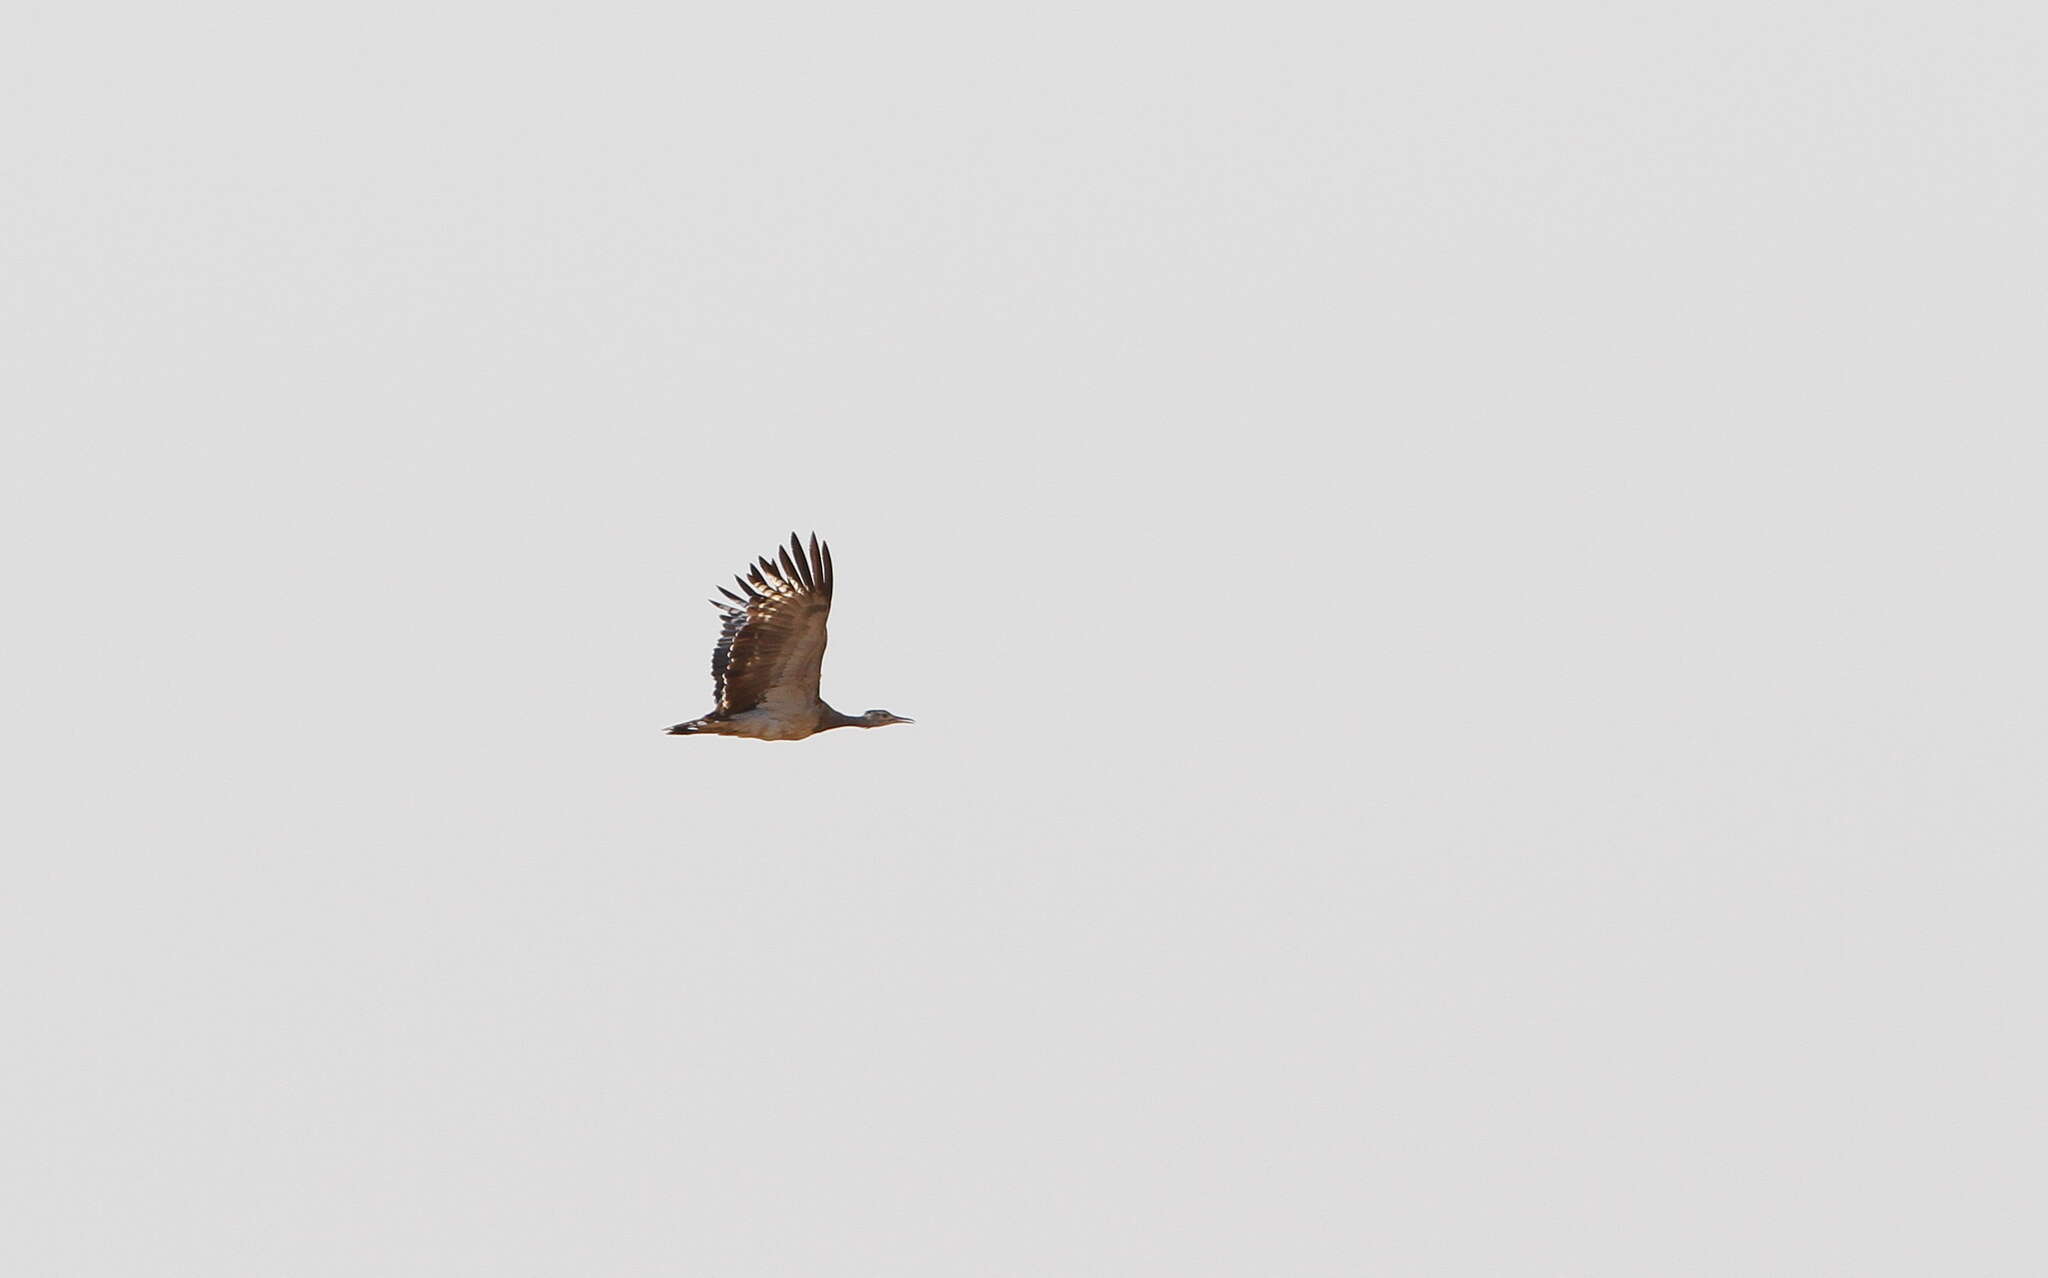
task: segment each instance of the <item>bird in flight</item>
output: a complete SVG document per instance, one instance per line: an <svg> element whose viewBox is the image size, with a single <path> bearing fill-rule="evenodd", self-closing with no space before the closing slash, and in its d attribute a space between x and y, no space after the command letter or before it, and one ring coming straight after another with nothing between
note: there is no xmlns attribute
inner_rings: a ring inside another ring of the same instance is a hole
<svg viewBox="0 0 2048 1278"><path fill-rule="evenodd" d="M798 740L836 727L875 727L915 721L876 708L856 717L843 714L820 699L819 687L834 580L831 552L813 533L807 551L793 532L788 547L778 549L777 561L764 556L735 579L743 594L717 587L729 602L711 601L723 615L723 627L711 661L717 706L707 715L666 729L672 735L716 734L768 740Z"/></svg>

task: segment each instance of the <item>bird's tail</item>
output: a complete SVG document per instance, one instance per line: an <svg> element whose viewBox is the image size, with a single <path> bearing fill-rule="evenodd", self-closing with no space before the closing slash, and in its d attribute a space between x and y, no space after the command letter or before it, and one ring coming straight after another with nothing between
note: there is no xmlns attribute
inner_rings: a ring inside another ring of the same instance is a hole
<svg viewBox="0 0 2048 1278"><path fill-rule="evenodd" d="M674 725L665 730L669 735L693 735L700 734L733 735L729 722L712 717L704 717Z"/></svg>

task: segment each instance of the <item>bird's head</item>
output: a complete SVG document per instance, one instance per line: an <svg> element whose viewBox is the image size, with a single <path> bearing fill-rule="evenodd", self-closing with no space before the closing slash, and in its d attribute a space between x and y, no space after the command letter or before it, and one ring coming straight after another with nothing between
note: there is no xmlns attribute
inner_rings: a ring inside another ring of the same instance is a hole
<svg viewBox="0 0 2048 1278"><path fill-rule="evenodd" d="M897 716L888 711L880 709L871 709L860 716L859 725L865 727L875 727L901 723L914 723L913 719Z"/></svg>

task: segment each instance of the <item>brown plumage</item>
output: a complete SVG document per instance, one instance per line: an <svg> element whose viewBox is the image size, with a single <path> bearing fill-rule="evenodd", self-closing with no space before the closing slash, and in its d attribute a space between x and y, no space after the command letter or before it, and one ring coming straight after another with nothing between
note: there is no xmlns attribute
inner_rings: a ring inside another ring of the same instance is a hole
<svg viewBox="0 0 2048 1278"><path fill-rule="evenodd" d="M913 721L879 709L848 717L825 703L819 696L821 665L827 642L827 620L833 596L834 576L831 552L813 533L807 549L793 532L788 547L779 549L776 559L762 557L736 580L742 594L718 587L729 602L711 601L725 620L711 663L717 704L712 713L666 730L675 735L714 734L792 741L840 726L872 727Z"/></svg>

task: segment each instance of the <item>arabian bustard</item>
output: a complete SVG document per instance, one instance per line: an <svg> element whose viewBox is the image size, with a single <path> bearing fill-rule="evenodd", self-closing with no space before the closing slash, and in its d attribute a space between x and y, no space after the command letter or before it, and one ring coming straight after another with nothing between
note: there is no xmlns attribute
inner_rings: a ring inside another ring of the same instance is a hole
<svg viewBox="0 0 2048 1278"><path fill-rule="evenodd" d="M723 628L711 662L718 705L707 715L666 729L671 735L718 734L769 740L798 740L829 729L849 726L874 727L914 721L877 708L855 717L842 714L819 698L819 687L834 581L832 554L813 532L807 550L793 532L788 547L778 549L779 564L765 556L736 579L742 594L718 587L730 602L711 601L723 614Z"/></svg>

